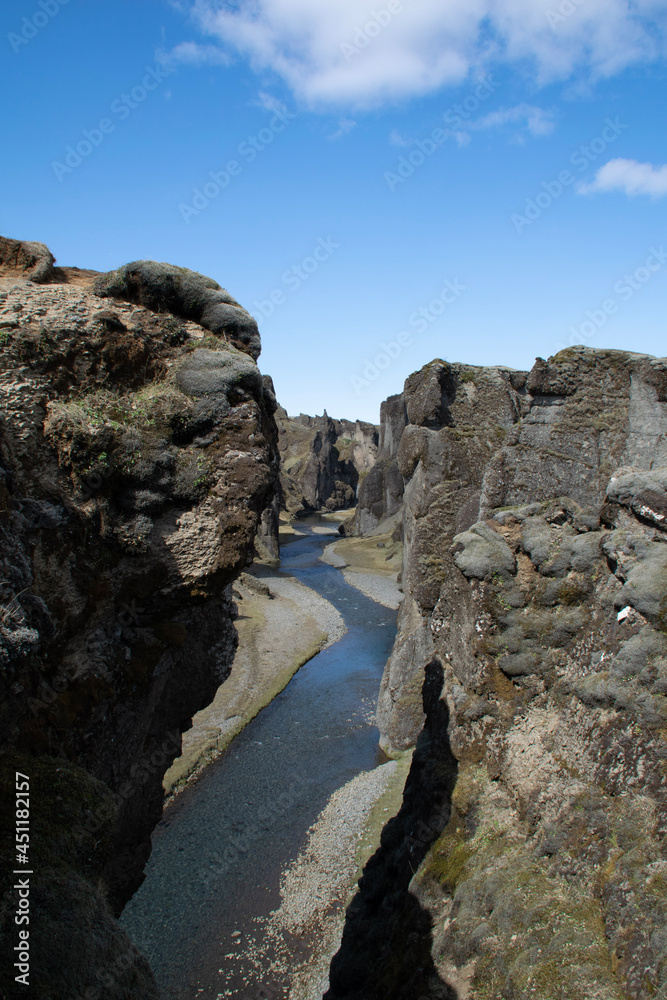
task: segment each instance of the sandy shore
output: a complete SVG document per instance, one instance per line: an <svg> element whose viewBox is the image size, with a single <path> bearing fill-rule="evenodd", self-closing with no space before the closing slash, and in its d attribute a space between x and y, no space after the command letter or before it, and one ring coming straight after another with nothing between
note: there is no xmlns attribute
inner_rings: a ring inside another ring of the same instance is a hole
<svg viewBox="0 0 667 1000"><path fill-rule="evenodd" d="M314 591L292 578L262 566L254 566L251 574L242 574L234 586L239 613L236 625L239 635L239 645L230 676L220 687L212 703L194 717L191 729L183 735L182 754L165 774L164 785L168 795L176 794L190 781L195 780L208 763L220 754L253 717L280 693L300 667L327 646L338 640L346 631L342 617L333 605Z"/></svg>
<svg viewBox="0 0 667 1000"><path fill-rule="evenodd" d="M399 542L394 542L390 534L366 538L358 538L354 537L337 540L325 548L320 559L331 565L341 569L347 583L355 587L371 599L395 611L403 598L403 594L399 587L397 580L402 561L402 548Z"/></svg>

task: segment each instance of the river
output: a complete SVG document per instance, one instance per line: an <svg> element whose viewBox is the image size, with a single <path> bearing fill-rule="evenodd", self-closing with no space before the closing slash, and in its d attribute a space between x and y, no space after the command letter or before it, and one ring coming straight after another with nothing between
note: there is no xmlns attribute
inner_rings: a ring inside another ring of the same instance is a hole
<svg viewBox="0 0 667 1000"><path fill-rule="evenodd" d="M280 695L251 722L216 761L168 807L153 835L153 851L146 870L146 880L122 913L121 924L149 960L166 1000L218 1000L229 997L250 1000L286 998L288 980L270 941L262 941L263 919L280 904L280 877L306 841L307 831L333 792L361 772L371 770L385 758L378 747L378 732L372 721L381 675L396 633L396 613L372 601L346 583L341 572L317 558L337 532L325 536L299 524L307 534L283 548L281 569L327 598L341 613L349 630L343 638L305 664ZM288 945L297 952L299 941Z"/></svg>

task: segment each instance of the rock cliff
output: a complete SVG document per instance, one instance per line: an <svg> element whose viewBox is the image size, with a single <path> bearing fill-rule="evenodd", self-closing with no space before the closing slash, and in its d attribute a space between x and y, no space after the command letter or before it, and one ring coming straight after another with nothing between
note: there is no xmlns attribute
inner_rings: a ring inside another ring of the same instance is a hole
<svg viewBox="0 0 667 1000"><path fill-rule="evenodd" d="M157 997L150 969L113 919L141 882L152 830L162 813L162 776L180 750L181 734L228 674L237 644L231 583L253 556L255 541L277 554L274 508L278 482L276 403L271 383L256 366L260 343L254 319L216 282L183 268L142 260L108 274L58 267L46 246L0 238L0 384L2 396L0 435L0 780L5 804L0 829L4 872L14 868L14 771L30 775L30 866L34 871L31 899L31 996L52 1000ZM3 995L13 995L16 891L3 885L0 981Z"/></svg>
<svg viewBox="0 0 667 1000"><path fill-rule="evenodd" d="M373 425L360 421L334 420L327 415L313 417L303 414L290 418L281 407L276 415L280 435L281 475L283 506L291 515L297 516L321 510L331 511L347 509L356 506L358 484L363 481L377 461L378 429Z"/></svg>
<svg viewBox="0 0 667 1000"><path fill-rule="evenodd" d="M381 521L397 513L401 509L403 496L404 482L397 463L398 450L407 422L407 416L404 394L399 394L391 397L381 404L379 441L377 461L359 488L359 498L354 527L357 533L362 535L371 534L377 529Z"/></svg>
<svg viewBox="0 0 667 1000"><path fill-rule="evenodd" d="M395 458L404 486L404 592L398 637L383 680L377 713L384 747L390 754L415 744L420 748L399 817L386 828L379 852L366 869L332 973L330 998L446 997L636 1000L663 995L667 980L667 361L625 352L571 348L525 372L433 362L407 380L401 403L408 419ZM425 696L437 664L442 672L438 748L433 751L435 707ZM391 508L379 495L374 509L360 505L359 517L385 518ZM383 950L388 934L396 943L388 974ZM443 804L443 770L453 781L452 797ZM414 803L415 781L422 791L418 810ZM454 756L448 764L443 739Z"/></svg>

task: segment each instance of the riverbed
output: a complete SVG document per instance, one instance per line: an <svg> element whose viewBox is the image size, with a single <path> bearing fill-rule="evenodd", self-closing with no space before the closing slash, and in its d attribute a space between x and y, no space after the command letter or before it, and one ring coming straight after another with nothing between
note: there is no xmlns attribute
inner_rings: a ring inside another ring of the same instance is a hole
<svg viewBox="0 0 667 1000"><path fill-rule="evenodd" d="M360 773L370 771L386 759L379 749L374 713L381 675L395 636L397 613L373 601L347 583L339 569L326 564L318 557L337 532L324 533L321 525L303 525L304 534L283 549L282 570L324 596L340 611L348 630L340 640L310 660L275 699L238 735L225 752L166 809L153 837L153 852L146 869L146 880L127 907L120 922L150 962L166 1000L238 998L281 1000L289 995L290 959L297 965L317 943L308 933L291 932L278 940L266 931L268 915L280 908L280 880L306 842L309 829L334 792Z"/></svg>

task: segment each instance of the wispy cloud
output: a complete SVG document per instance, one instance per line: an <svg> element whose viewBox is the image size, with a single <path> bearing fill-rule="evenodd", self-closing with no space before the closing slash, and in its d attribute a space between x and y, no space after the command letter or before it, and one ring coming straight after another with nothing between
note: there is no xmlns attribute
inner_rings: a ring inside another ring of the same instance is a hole
<svg viewBox="0 0 667 1000"><path fill-rule="evenodd" d="M229 65L232 60L229 54L216 45L210 44L206 45L191 41L186 41L167 51L158 52L158 58L161 63L173 66L180 65L202 66L207 65Z"/></svg>
<svg viewBox="0 0 667 1000"><path fill-rule="evenodd" d="M667 165L655 166L649 163L641 163L635 160L618 158L610 161L599 169L593 181L588 184L580 184L577 190L581 194L588 194L619 191L631 196L644 194L656 198L667 196Z"/></svg>
<svg viewBox="0 0 667 1000"><path fill-rule="evenodd" d="M355 120L348 118L344 118L339 121L337 130L328 137L331 140L338 140L350 132L356 127L357 123Z"/></svg>
<svg viewBox="0 0 667 1000"><path fill-rule="evenodd" d="M270 70L282 78L298 98L312 105L367 106L435 91L444 84L459 83L469 75L502 64L519 65L538 82L610 76L631 65L655 59L667 51L667 6L663 0L587 0L555 32L546 15L554 6L554 0L422 0L418 3L400 0L391 16L381 15L374 0L247 0L243 3L221 6L218 0L192 0L189 9L201 31L218 40L227 52L243 54L258 73Z"/></svg>
<svg viewBox="0 0 667 1000"><path fill-rule="evenodd" d="M454 140L460 148L468 146L472 139L472 132L501 128L511 125L515 127L513 137L523 142L522 129L534 136L542 136L550 134L554 128L553 113L532 105L524 104L497 110L477 119L468 119L464 129L446 130L447 138ZM415 144L416 138L404 136L395 128L389 135L389 144L400 147L409 147Z"/></svg>
<svg viewBox="0 0 667 1000"><path fill-rule="evenodd" d="M550 134L554 128L553 114L538 107L523 103L513 107L495 111L469 124L470 128L476 130L495 128L501 128L509 124L521 126L525 126L528 132L534 136L542 136Z"/></svg>
<svg viewBox="0 0 667 1000"><path fill-rule="evenodd" d="M391 145L397 146L402 148L410 146L414 143L414 139L405 138L397 129L393 129L389 137L389 141Z"/></svg>
<svg viewBox="0 0 667 1000"><path fill-rule="evenodd" d="M264 91L260 91L256 103L257 105L274 114L281 113L286 110L285 104L273 95Z"/></svg>

